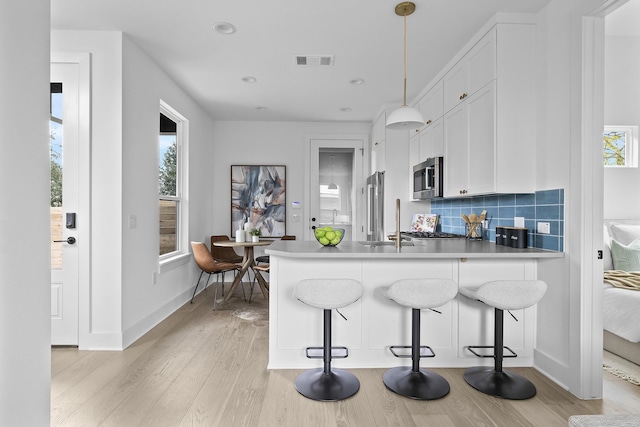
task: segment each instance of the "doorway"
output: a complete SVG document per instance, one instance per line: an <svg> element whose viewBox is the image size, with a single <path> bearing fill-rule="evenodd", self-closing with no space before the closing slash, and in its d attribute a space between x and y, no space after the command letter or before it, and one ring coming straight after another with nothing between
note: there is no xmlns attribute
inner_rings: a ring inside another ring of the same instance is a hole
<svg viewBox="0 0 640 427"><path fill-rule="evenodd" d="M309 142L309 198L308 202L309 214L305 225L305 239L313 239L311 232L314 228L329 226L344 229L344 240L363 240L361 214L363 207L362 183L364 148L364 138L348 139L312 138Z"/></svg>
<svg viewBox="0 0 640 427"><path fill-rule="evenodd" d="M88 288L82 290L79 283L89 284L89 213L88 199L89 187L88 64L88 54L52 54L50 81L50 133L51 199L50 203L51 233L51 345L80 346L81 311L81 300L88 309Z"/></svg>

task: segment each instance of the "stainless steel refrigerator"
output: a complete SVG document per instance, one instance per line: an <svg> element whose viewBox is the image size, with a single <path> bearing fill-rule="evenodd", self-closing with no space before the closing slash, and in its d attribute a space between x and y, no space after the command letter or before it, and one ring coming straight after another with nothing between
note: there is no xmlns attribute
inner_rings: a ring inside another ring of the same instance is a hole
<svg viewBox="0 0 640 427"><path fill-rule="evenodd" d="M367 178L367 241L384 241L384 172L377 172Z"/></svg>

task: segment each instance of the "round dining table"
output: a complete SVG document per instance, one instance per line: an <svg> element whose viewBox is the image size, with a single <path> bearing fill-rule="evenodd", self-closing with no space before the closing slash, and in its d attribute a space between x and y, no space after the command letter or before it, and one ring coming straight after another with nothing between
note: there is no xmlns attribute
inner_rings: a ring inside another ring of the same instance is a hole
<svg viewBox="0 0 640 427"><path fill-rule="evenodd" d="M243 248L243 259L241 268L235 277L230 289L225 297L224 301L228 301L231 297L234 291L248 270L252 270L255 275L265 299L268 299L269 292L268 285L266 281L259 271L252 268L256 265L254 257L254 247L259 246L268 246L273 242L269 240L261 240L257 242L250 241L246 242L238 242L230 240L226 241L217 241L213 243L215 246L237 248Z"/></svg>

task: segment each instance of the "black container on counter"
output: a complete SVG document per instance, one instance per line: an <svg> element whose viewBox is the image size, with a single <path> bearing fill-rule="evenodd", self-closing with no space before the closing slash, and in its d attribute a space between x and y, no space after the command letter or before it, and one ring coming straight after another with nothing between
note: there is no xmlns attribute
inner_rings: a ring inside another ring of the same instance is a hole
<svg viewBox="0 0 640 427"><path fill-rule="evenodd" d="M513 248L518 248L520 249L528 247L528 229L519 227L496 227L496 244L498 245L509 246Z"/></svg>
<svg viewBox="0 0 640 427"><path fill-rule="evenodd" d="M512 233L511 240L511 247L520 249L528 247L528 228L514 228Z"/></svg>

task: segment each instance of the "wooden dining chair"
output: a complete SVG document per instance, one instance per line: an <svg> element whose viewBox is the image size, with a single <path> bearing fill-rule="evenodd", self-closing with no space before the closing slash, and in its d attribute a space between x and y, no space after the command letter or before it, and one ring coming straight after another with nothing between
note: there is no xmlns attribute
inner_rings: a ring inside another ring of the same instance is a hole
<svg viewBox="0 0 640 427"><path fill-rule="evenodd" d="M216 261L223 262L242 264L243 260L243 256L238 254L233 248L229 247L223 247L215 246L213 242L222 241L230 241L229 237L226 235L210 235L211 255ZM222 288L222 294L224 297L224 282ZM237 269L234 273L234 278L237 271Z"/></svg>
<svg viewBox="0 0 640 427"><path fill-rule="evenodd" d="M214 259L206 245L201 242L191 242L195 262L201 270L201 272L195 287L191 302L192 304L203 274L208 272L208 277L204 287L206 289L212 274L216 274L216 285L214 293L214 311L217 299L217 292L219 281L219 275L222 274L222 285L224 288L224 273L228 271L237 271L242 267L237 264L226 262L221 262Z"/></svg>

